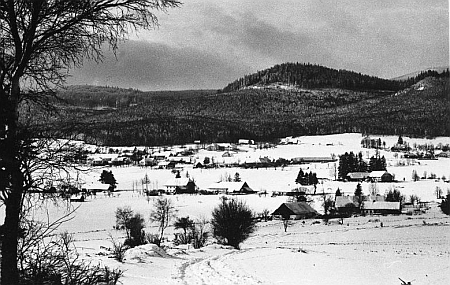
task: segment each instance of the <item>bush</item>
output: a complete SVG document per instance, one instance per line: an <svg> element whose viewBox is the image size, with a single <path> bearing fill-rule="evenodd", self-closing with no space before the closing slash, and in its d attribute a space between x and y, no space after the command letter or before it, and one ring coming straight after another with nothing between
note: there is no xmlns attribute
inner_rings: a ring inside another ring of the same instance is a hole
<svg viewBox="0 0 450 285"><path fill-rule="evenodd" d="M81 259L73 243L73 239L70 234L64 233L50 241L46 242L42 240L35 244L34 248L28 250L24 257L23 255L20 263L20 284L78 284L83 285L106 284L114 285L118 283L123 274L121 270L91 264Z"/></svg>
<svg viewBox="0 0 450 285"><path fill-rule="evenodd" d="M196 221L191 229L191 233L192 241L194 248L197 249L202 247L205 245L208 238L209 234L206 230L207 222L205 219L201 219Z"/></svg>
<svg viewBox="0 0 450 285"><path fill-rule="evenodd" d="M176 220L174 224L174 228L177 229L182 229L184 233L180 234L177 234L177 236L176 240L181 244L187 244L191 242L191 236L188 232L192 229L194 225L194 221L192 220L187 216L188 217L181 217Z"/></svg>
<svg viewBox="0 0 450 285"><path fill-rule="evenodd" d="M128 239L125 241L125 245L132 247L138 246L146 243L145 240L144 224L145 222L144 220L139 213L136 213L135 215L131 217L128 223L130 235Z"/></svg>
<svg viewBox="0 0 450 285"><path fill-rule="evenodd" d="M445 199L441 202L440 207L442 212L448 215L450 215L450 194L448 194L446 198L447 199Z"/></svg>
<svg viewBox="0 0 450 285"><path fill-rule="evenodd" d="M249 207L244 202L233 199L229 200L223 198L221 204L213 210L211 223L214 237L217 238L220 243L233 246L234 248L239 249L239 244L248 238L250 234L254 231L256 226L253 214Z"/></svg>
<svg viewBox="0 0 450 285"><path fill-rule="evenodd" d="M146 242L144 227L145 221L139 213L134 214L134 213L129 206L122 208L117 208L116 213L116 229L125 230L127 237L124 244L128 246L133 247L147 243Z"/></svg>
<svg viewBox="0 0 450 285"><path fill-rule="evenodd" d="M153 234L149 233L145 235L146 242L152 244L154 244L160 246L161 241L159 237L159 235L155 234Z"/></svg>
<svg viewBox="0 0 450 285"><path fill-rule="evenodd" d="M125 253L126 251L129 247L123 243L118 242L113 239L111 235L110 237L112 242L113 249L112 252L114 259L115 259L120 262L123 262L124 260Z"/></svg>
<svg viewBox="0 0 450 285"><path fill-rule="evenodd" d="M268 220L272 220L271 219L270 211L268 209L264 209L259 215L262 221L263 219L266 223Z"/></svg>

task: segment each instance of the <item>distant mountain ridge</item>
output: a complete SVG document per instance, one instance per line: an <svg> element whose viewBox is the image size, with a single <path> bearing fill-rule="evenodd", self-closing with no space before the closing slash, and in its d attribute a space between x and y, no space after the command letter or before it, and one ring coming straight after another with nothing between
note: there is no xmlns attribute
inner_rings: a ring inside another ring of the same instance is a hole
<svg viewBox="0 0 450 285"><path fill-rule="evenodd" d="M279 86L287 86L290 88L340 88L354 90L380 90L397 91L405 88L428 76L439 76L439 72L424 74L423 76L419 73L407 80L394 80L384 79L351 71L334 69L314 64L313 63L283 63L245 76L234 81L223 88L222 92L230 92L250 88L259 88Z"/></svg>
<svg viewBox="0 0 450 285"><path fill-rule="evenodd" d="M413 78L424 72L431 71L437 72L438 73L442 73L449 69L449 66L442 66L438 67L433 67L427 68L423 70L412 72L407 74L392 78L390 80L401 81L408 80L406 79Z"/></svg>

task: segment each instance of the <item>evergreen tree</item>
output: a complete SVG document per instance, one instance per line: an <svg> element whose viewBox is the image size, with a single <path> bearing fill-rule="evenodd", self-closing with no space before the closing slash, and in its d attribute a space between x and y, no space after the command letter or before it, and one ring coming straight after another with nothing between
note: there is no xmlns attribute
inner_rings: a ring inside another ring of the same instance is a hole
<svg viewBox="0 0 450 285"><path fill-rule="evenodd" d="M295 182L299 184L301 183L304 176L304 173L302 169L300 168L299 172L295 181Z"/></svg>
<svg viewBox="0 0 450 285"><path fill-rule="evenodd" d="M360 183L357 184L354 194L356 198L357 196L358 203L360 207L363 200L363 198L362 187Z"/></svg>
<svg viewBox="0 0 450 285"><path fill-rule="evenodd" d="M390 189L388 193L386 194L385 201L390 202L402 202L403 200L403 196L400 191L399 191L396 189Z"/></svg>
<svg viewBox="0 0 450 285"><path fill-rule="evenodd" d="M112 172L112 171L103 170L100 177L99 181L104 184L109 184L111 189L112 190L116 188L117 181L116 180Z"/></svg>

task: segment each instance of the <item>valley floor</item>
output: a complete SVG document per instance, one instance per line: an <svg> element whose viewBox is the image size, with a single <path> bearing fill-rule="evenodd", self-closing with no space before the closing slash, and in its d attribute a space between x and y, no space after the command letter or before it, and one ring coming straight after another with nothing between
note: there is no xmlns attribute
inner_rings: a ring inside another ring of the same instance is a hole
<svg viewBox="0 0 450 285"><path fill-rule="evenodd" d="M79 251L84 257L124 271L123 285L146 284L353 284L401 284L400 278L413 284L450 284L450 216L443 215L435 204L426 214L410 216L362 216L345 219L343 225L337 220L331 220L327 225L321 220L294 220L285 233L281 221L276 220L258 223L258 229L250 238L243 243L240 250L212 243L201 249L195 249L184 246L175 247L169 241L163 250L153 245L146 245L128 251L124 263L120 263L112 258L107 248L111 248L110 233L119 240L123 238L123 233L100 225L97 230L82 230L75 233L76 243ZM99 199L88 202L90 207L99 209L107 202L116 205L137 202L136 197L131 197L131 193L125 193L119 197ZM218 201L218 196L182 196L186 205L215 205ZM248 196L250 205L260 202L277 204L279 198ZM166 235L170 241L174 229L170 229ZM82 225L72 225L67 226L82 229Z"/></svg>
<svg viewBox="0 0 450 285"><path fill-rule="evenodd" d="M450 188L450 184L443 179L423 179L414 183L411 177L411 172L435 174L437 178L450 176L450 158L426 161L397 159L392 152L382 151L388 162L388 172L395 174L397 183L377 183L380 195L395 187L408 199L410 195L416 195L423 201L430 202L431 209L421 215L380 216L352 217L339 224L337 220L331 220L327 225L321 220L296 221L284 232L282 222L276 220L258 223L258 228L241 246L241 251L216 244L213 240L205 248L195 249L184 246L175 247L171 242L175 230L169 226L164 235L170 241L164 244L164 251L151 244L129 250L123 264L111 257L111 237L118 241L123 241L126 233L113 229L115 222L115 212L118 207L130 206L135 213L139 213L148 221L154 197L143 196L141 187L133 187L147 174L155 188L164 188L164 183L175 176L171 171L136 167L117 167L105 168L113 172L118 182L119 190L132 189L137 190L116 192L110 196L100 193L84 202L56 207L53 201L44 201L43 208L35 208L34 218L46 221L59 218L70 209L79 206L72 219L60 226L59 231L66 231L73 234L78 251L83 258L94 263L99 262L109 267L124 270L123 285L152 284L221 284L402 284L399 278L414 285L423 284L450 284L450 216L443 215L437 205L436 190L441 189L444 195ZM295 180L300 168L317 173L324 180L318 187L320 193L325 192L334 194L338 187L346 195L353 195L358 182L341 182L333 180L336 164L326 163L263 169L223 168L215 169L185 169L181 175L190 174L202 190L224 175L238 173L255 191L268 190L268 196L248 195L239 197L257 214L266 209L271 213L282 203L287 201L287 196L270 197L273 191L287 191L297 187ZM250 159L268 156L272 158L284 157L340 155L347 151L362 152L368 157L375 151L361 148L361 134L343 134L320 137L301 137L302 144L281 146L268 150L250 150L240 153L239 159ZM212 209L220 203L220 195L171 195L178 217L203 218L210 220ZM82 175L85 183L98 183L102 167ZM322 211L322 197L317 196L312 204L316 210ZM146 233L157 233L157 226L148 222L145 229ZM362 186L364 195L369 194L370 183L364 182ZM389 145L394 145L397 137L383 137ZM411 143L429 143L428 139L410 139ZM450 138L441 138L430 142L450 143ZM0 220L4 219L4 209L0 206Z"/></svg>

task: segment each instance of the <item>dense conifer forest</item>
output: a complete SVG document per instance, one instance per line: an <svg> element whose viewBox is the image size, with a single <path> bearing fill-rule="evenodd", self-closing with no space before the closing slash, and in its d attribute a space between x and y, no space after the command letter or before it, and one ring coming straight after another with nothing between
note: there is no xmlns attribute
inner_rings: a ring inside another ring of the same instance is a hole
<svg viewBox="0 0 450 285"><path fill-rule="evenodd" d="M251 86L265 86L275 83L282 83L302 88L337 88L365 90L384 90L397 91L405 88L429 76L441 77L448 77L449 71L446 71L441 74L436 71L424 71L415 77L401 81L389 80L345 70L338 70L318 65L309 64L302 64L298 63L284 63L243 77L231 83L224 88L222 92L227 92L239 90Z"/></svg>
<svg viewBox="0 0 450 285"><path fill-rule="evenodd" d="M450 136L450 107L448 70L440 75L434 72L423 72L416 77L399 83L345 71L338 71L311 65L301 66L318 72L315 78L329 78L328 83L319 83L321 79L317 81L306 81L317 87L307 86L305 82L301 88L286 89L273 87L255 88L239 88L235 91L228 91L234 83L220 91L210 90L144 92L132 89L123 89L111 87L79 86L71 86L59 92L58 99L53 102L60 111L57 116L53 115L45 124L57 130L71 132L87 142L114 146L123 145L162 145L192 143L195 139L204 142L237 142L241 137L258 141L274 141L281 137L350 132L358 132L370 134L403 135L425 137ZM384 89L374 89L378 84L384 84ZM343 88L348 82L352 82L352 88ZM281 68L291 65L280 65L276 68ZM339 85L345 79L347 83ZM322 70L327 75L320 75ZM408 85L405 89L401 84Z"/></svg>

